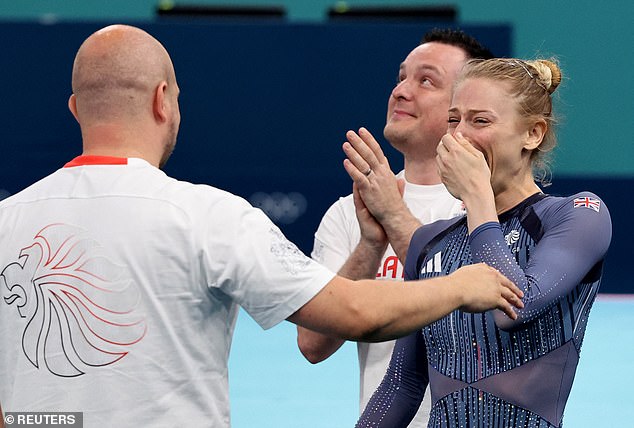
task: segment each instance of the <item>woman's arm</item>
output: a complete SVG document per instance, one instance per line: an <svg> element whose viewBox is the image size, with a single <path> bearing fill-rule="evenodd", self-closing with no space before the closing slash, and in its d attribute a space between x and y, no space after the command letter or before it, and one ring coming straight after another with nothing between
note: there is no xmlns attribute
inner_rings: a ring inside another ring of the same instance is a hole
<svg viewBox="0 0 634 428"><path fill-rule="evenodd" d="M512 330L535 318L554 302L568 294L590 274L603 259L611 241L611 222L609 212L601 200L591 193L584 193L563 199L557 199L554 205L540 210L539 214L543 233L537 244L531 251L529 260L522 271L505 240L499 222L490 222L479 226L470 236L470 244L474 262L483 262L497 269L523 290L525 307L517 312L519 316L515 321L496 311L495 317L497 326L506 330ZM575 200L587 198L594 203L593 207L579 205L575 206ZM593 281L599 278L589 278L585 281Z"/></svg>
<svg viewBox="0 0 634 428"><path fill-rule="evenodd" d="M357 428L369 427L378 428L392 428L407 427L415 415L422 401L429 379L428 374L426 350L422 334L420 330L397 341L386 373L381 383L371 398L356 425Z"/></svg>

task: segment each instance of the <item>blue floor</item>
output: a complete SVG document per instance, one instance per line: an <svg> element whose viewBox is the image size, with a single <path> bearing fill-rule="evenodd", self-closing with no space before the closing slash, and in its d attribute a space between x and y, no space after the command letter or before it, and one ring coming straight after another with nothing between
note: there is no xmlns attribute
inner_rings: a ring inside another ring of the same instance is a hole
<svg viewBox="0 0 634 428"><path fill-rule="evenodd" d="M354 427L358 414L358 375L356 345L348 343L328 360L317 365L310 365L298 352L294 325L286 322L265 332L247 316L241 312L235 334L230 361L230 376L233 428L327 428ZM634 407L628 388L634 384L634 296L620 296L600 295L592 310L574 385L565 411L564 426L572 428L617 427L634 426Z"/></svg>

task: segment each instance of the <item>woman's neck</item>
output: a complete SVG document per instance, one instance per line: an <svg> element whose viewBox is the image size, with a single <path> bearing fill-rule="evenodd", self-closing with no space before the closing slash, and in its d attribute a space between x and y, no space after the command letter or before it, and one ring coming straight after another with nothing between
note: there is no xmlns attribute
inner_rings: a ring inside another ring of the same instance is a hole
<svg viewBox="0 0 634 428"><path fill-rule="evenodd" d="M512 185L495 191L495 202L497 215L499 215L511 209L529 197L537 193L541 192L541 190L537 184L533 180L531 175L530 181L527 180L520 184L516 185Z"/></svg>

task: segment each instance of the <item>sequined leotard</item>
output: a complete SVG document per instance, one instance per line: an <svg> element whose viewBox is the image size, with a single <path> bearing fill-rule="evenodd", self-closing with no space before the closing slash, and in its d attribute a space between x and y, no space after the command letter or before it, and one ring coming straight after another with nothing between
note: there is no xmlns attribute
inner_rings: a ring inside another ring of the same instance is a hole
<svg viewBox="0 0 634 428"><path fill-rule="evenodd" d="M463 265L484 262L498 269L525 291L525 308L518 312L518 320L512 320L500 311L473 314L456 311L416 333L398 340L386 375L357 423L357 427L405 427L417 408L428 382L431 386L432 410L429 427L513 427L540 428L561 426L564 407L572 386L589 312L599 287L604 257L611 239L611 220L607 209L598 196L585 192L566 198L535 194L500 216L498 221L481 225L469 236L465 217L437 222L421 227L412 238L406 262L406 279L426 278L448 274Z"/></svg>

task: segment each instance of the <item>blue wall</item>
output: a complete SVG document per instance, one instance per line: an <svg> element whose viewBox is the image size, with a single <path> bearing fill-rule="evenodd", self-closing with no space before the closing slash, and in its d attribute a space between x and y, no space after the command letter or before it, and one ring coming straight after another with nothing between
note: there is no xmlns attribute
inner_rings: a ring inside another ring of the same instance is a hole
<svg viewBox="0 0 634 428"><path fill-rule="evenodd" d="M563 118L559 133L561 143L556 153L555 173L560 176L634 176L634 144L630 143L634 130L634 80L630 78L634 65L632 50L634 43L634 3L620 0L597 1L593 0L560 1L544 0L519 1L497 0L478 1L468 0L453 0L447 3L457 6L460 23L476 24L505 23L513 27L512 51L516 56L527 57L556 55L560 59L565 75L564 83L558 91L561 101L557 107ZM348 0L344 2L332 0L111 0L29 0L0 2L0 19L17 20L108 20L112 22L134 20L155 20L157 3L257 5L275 4L286 7L288 21L295 23L316 23L325 20L327 9L338 2L352 6L411 5L435 5L443 2L435 0Z"/></svg>

